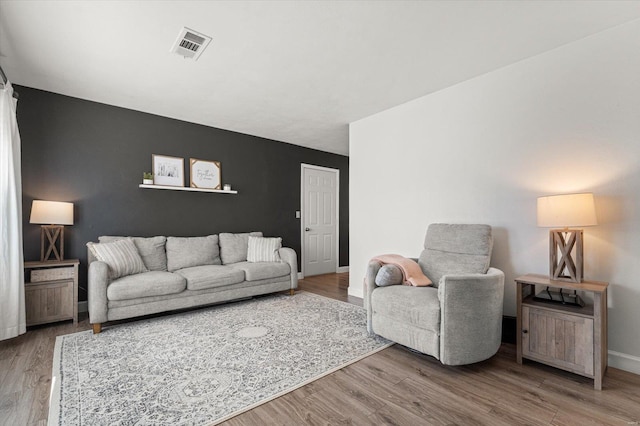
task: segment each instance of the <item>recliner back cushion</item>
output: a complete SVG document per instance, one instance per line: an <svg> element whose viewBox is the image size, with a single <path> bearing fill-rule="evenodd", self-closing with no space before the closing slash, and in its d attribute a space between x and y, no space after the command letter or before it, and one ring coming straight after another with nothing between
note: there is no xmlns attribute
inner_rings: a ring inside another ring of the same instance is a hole
<svg viewBox="0 0 640 426"><path fill-rule="evenodd" d="M424 249L419 258L418 262L424 272L437 287L442 276L448 274L486 273L489 267L493 245L492 230L489 225L471 224L432 224L428 228L424 244Z"/></svg>
<svg viewBox="0 0 640 426"><path fill-rule="evenodd" d="M220 265L221 263L218 242L218 235L211 235L203 237L167 237L166 247L167 259L167 268L170 273L179 269L203 265Z"/></svg>

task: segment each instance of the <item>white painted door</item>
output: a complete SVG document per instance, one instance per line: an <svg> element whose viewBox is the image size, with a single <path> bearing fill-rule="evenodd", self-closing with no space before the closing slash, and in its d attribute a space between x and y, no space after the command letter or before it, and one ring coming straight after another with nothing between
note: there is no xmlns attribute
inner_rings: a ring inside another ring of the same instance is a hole
<svg viewBox="0 0 640 426"><path fill-rule="evenodd" d="M318 168L303 165L303 221L302 225L303 239L303 272L305 276L309 276L337 272L337 187L338 181L337 170Z"/></svg>

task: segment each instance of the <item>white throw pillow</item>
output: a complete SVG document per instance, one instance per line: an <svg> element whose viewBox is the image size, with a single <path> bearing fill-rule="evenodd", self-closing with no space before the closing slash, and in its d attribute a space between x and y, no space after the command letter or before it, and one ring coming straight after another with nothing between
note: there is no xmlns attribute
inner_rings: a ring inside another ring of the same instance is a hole
<svg viewBox="0 0 640 426"><path fill-rule="evenodd" d="M270 238L249 236L248 244L247 261L250 262L280 262L281 260L278 251L281 248L282 238L279 237L275 238Z"/></svg>
<svg viewBox="0 0 640 426"><path fill-rule="evenodd" d="M108 265L111 279L116 279L124 276L136 274L148 271L141 258L132 239L128 238L107 243L95 243L89 242L87 245L97 260L104 262Z"/></svg>

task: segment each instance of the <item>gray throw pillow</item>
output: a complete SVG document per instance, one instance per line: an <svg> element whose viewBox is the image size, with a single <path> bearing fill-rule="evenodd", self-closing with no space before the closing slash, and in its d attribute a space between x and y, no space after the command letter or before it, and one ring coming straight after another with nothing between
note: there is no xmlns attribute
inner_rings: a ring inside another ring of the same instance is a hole
<svg viewBox="0 0 640 426"><path fill-rule="evenodd" d="M239 233L235 234L229 233L223 233L219 234L220 242L220 255L223 264L229 264L247 261L248 247L249 236L262 237L264 233L260 232L253 232L249 233Z"/></svg>
<svg viewBox="0 0 640 426"><path fill-rule="evenodd" d="M127 238L132 238L135 245L147 269L151 271L167 271L167 259L165 247L166 241L166 237L162 236L150 237L132 237L110 236L99 236L99 243L107 243L120 240Z"/></svg>
<svg viewBox="0 0 640 426"><path fill-rule="evenodd" d="M385 286L402 284L403 280L403 275L401 270L398 266L389 264L384 264L380 269L375 279L375 284L378 286Z"/></svg>
<svg viewBox="0 0 640 426"><path fill-rule="evenodd" d="M203 237L167 237L166 247L167 259L167 269L170 272L189 267L205 265L221 265L219 254L218 238L217 234Z"/></svg>

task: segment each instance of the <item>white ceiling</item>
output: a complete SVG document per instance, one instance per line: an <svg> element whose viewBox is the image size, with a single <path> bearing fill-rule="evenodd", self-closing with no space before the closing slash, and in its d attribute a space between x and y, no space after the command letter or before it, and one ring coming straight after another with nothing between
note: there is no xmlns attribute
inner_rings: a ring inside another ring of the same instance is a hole
<svg viewBox="0 0 640 426"><path fill-rule="evenodd" d="M342 154L348 154L348 123L394 106L640 17L640 2L516 1L411 1L282 1L278 2L132 1L0 1L0 63L11 80L18 84L90 100ZM197 63L168 52L183 25L214 38Z"/></svg>

